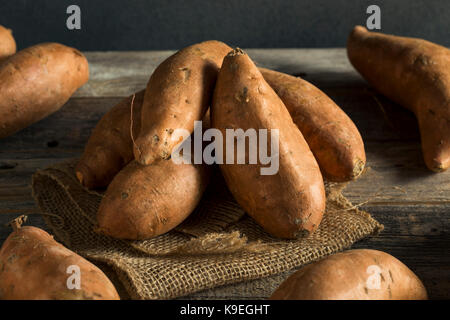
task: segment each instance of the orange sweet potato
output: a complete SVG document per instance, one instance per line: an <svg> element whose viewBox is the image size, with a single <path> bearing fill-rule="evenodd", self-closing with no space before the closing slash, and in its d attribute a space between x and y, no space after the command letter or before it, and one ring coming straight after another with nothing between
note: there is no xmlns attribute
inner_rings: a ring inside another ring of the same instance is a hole
<svg viewBox="0 0 450 320"><path fill-rule="evenodd" d="M368 31L365 27L355 26L348 39L347 50L349 59L358 72L378 91L389 98L415 113L419 124L424 159L428 169L438 172L446 170L450 165L450 49L421 39L401 37Z"/></svg>
<svg viewBox="0 0 450 320"><path fill-rule="evenodd" d="M42 119L60 108L80 86L87 82L89 75L87 59L78 50L56 43L43 43L20 51L0 64L0 139L8 136Z"/></svg>
<svg viewBox="0 0 450 320"><path fill-rule="evenodd" d="M427 299L427 292L421 281L408 267L391 255L377 250L358 249L332 255L324 259L301 268L282 283L271 296L271 300L422 300Z"/></svg>
<svg viewBox="0 0 450 320"><path fill-rule="evenodd" d="M117 174L109 186L102 200L97 214L98 232L115 238L137 240L149 239L170 231L188 217L198 204L208 183L210 174L209 167L205 165L183 164L177 164L171 160L160 159L146 166L134 161L130 162L124 169Z"/></svg>
<svg viewBox="0 0 450 320"><path fill-rule="evenodd" d="M0 25L0 61L12 55L16 52L16 43L11 30L4 27Z"/></svg>
<svg viewBox="0 0 450 320"><path fill-rule="evenodd" d="M131 106L133 101L133 136L136 137L140 128L140 119L144 90L143 90L123 100L106 113L98 123L92 132L90 137L85 147L84 153L78 162L75 170L77 177L81 184L91 189L94 188L107 187L117 173L131 161L134 159L133 150L133 144L131 134Z"/></svg>
<svg viewBox="0 0 450 320"><path fill-rule="evenodd" d="M250 58L241 49L235 49L226 56L218 77L211 109L211 117L212 127L221 130L224 140L224 160L226 156L226 129L256 130L267 129L269 137L274 129L279 130L279 156L271 154L279 160L279 170L273 175L262 175L260 169L264 166L259 159L256 164L249 164L249 148L246 149L246 164L225 163L219 165L230 190L239 204L271 235L282 238L295 238L301 235L307 235L317 229L325 208L325 196L323 179L318 165L303 136L293 121L282 101L264 79L261 73Z"/></svg>
<svg viewBox="0 0 450 320"><path fill-rule="evenodd" d="M171 154L174 148L180 141L171 137L175 129L184 129L192 133L194 126L194 121L202 119L210 103L218 71L221 66L224 57L230 49L226 44L218 41L206 41L183 49L171 56L158 66L150 78L145 94L142 108L141 123L141 130L135 142L134 151L135 159L142 164L149 164L160 158L167 159Z"/></svg>
<svg viewBox="0 0 450 320"><path fill-rule="evenodd" d="M91 263L54 240L48 233L41 229L30 226L16 228L5 241L0 250L0 299L5 300L113 300L120 300L119 295L111 282L101 270ZM68 281L71 274L70 266L78 266L80 276L80 288L69 288Z"/></svg>
<svg viewBox="0 0 450 320"><path fill-rule="evenodd" d="M357 128L350 118L322 91L310 83L302 79L282 73L266 69L260 68L262 74L269 85L274 89L285 105L296 124L304 136L320 167L323 174L328 180L340 182L354 179L362 173L366 160L363 141Z"/></svg>

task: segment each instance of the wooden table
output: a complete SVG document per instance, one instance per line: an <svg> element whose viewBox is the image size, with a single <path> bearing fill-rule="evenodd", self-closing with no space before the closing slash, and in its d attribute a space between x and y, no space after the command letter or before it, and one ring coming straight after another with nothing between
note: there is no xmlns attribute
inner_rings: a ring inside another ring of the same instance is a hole
<svg viewBox="0 0 450 320"><path fill-rule="evenodd" d="M344 193L354 204L360 204L378 220L385 225L385 229L380 236L364 240L354 245L354 248L370 248L382 250L394 255L408 265L423 281L433 299L450 298L450 171L436 175L426 169L422 158L417 124L413 115L374 92L349 64L344 49L253 49L246 51L259 65L303 77L323 90L334 99L355 122L364 138L368 162L366 173L356 181L349 184ZM121 99L144 87L154 69L171 51L151 51L145 52L86 52L90 64L91 80L73 96L60 111L13 136L0 140L0 244L11 231L2 224L21 214L31 214L39 212L31 195L31 175L38 169L62 160L80 156L91 130L103 114ZM290 272L276 276L201 292L186 298L265 299ZM39 215L30 215L30 224L46 228Z"/></svg>

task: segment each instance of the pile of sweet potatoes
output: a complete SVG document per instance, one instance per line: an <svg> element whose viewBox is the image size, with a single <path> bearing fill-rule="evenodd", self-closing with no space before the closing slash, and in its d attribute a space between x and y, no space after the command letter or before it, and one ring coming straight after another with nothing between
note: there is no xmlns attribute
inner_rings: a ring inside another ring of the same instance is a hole
<svg viewBox="0 0 450 320"><path fill-rule="evenodd" d="M238 48L234 49L219 41L205 41L180 50L161 63L152 74L146 88L129 96L106 113L93 130L75 170L78 181L88 189L106 188L97 215L96 232L119 239L141 240L158 236L175 228L194 211L210 181L211 171L218 167L235 199L258 224L273 237L291 239L310 236L319 226L326 208L324 180L342 182L356 179L363 171L366 161L363 141L354 123L325 93L307 81L282 73L258 67L244 51ZM442 171L449 167L450 73L442 66L450 62L448 49L426 42L370 33L358 26L349 37L348 52L350 60L367 80L383 93L414 111L419 119L425 160L431 170ZM10 135L39 120L60 108L76 90L88 80L88 61L79 51L56 43L40 44L15 53L16 47L10 31L0 26L0 138ZM40 298L45 299L118 299L117 292L103 273L90 263L56 242L45 231L32 227L21 227L16 223L15 229L0 249L0 299ZM399 261L385 253L367 250L359 250L336 255L301 269L274 293L273 299L425 299L427 294L419 279ZM270 135L267 141L258 136L256 148L268 151L266 155L276 160L276 171L268 173L267 160L252 153L251 134L244 136L244 153L240 155L237 149L229 149L229 143L243 138L235 136L228 138L230 130ZM64 287L61 265L77 264L93 278L75 296ZM373 265L380 271L382 283L376 292L366 286L366 267ZM213 143L206 147L204 143L192 146L190 142L198 138L195 128L201 120L204 133L214 137ZM44 277L62 280L42 286L32 281L44 269L48 271ZM206 163L197 157L214 149L214 163ZM26 276L30 286L20 289L13 284ZM176 162L175 155L181 151L184 162ZM35 266L32 273L26 274L31 263ZM417 95L409 95L409 88L413 88Z"/></svg>
<svg viewBox="0 0 450 320"><path fill-rule="evenodd" d="M164 61L152 75L146 89L127 98L105 115L94 130L76 169L78 180L88 188L107 188L97 215L97 232L123 239L145 239L159 235L174 228L192 212L208 182L207 164L192 162L180 164L171 164L171 157L182 142L193 140L195 121L211 122L207 126L222 134L223 140L214 135L214 146L216 161L229 189L237 201L258 224L274 237L289 239L308 236L319 227L325 208L324 179L339 182L354 180L363 172L366 160L362 138L352 120L322 91L306 81L286 74L258 67L242 49L232 49L219 41L207 41L181 50ZM278 289L273 298L282 299L426 299L427 295L422 283L404 264L386 253L370 250L359 250L333 256L301 270ZM245 132L265 130L279 141L276 149L268 148L278 159L276 174L261 174L268 164L252 156L250 145L239 160L237 151L227 149L227 131L235 129ZM440 139L438 150L432 148L437 142L423 137L425 158L430 168L439 172L447 167L447 135L444 128L444 138L435 133L433 139ZM381 283L374 290L367 281L367 268L377 268ZM446 107L429 107L429 113L442 115L447 122ZM443 83L440 96L435 98L449 102L445 92L447 78L438 74ZM353 34L349 41L349 58L356 66L365 59L355 60L352 53ZM344 278L340 284L331 279L333 272ZM177 129L184 129L188 134L183 137L175 134ZM355 55L369 54L357 49ZM444 124L434 131L442 132ZM420 122L424 115L417 111ZM395 88L386 82L384 86Z"/></svg>
<svg viewBox="0 0 450 320"><path fill-rule="evenodd" d="M276 237L291 239L308 235L319 227L325 208L325 196L323 176L332 181L348 181L360 176L366 161L362 138L353 122L334 102L315 86L301 79L270 70L257 68L249 56L239 49L233 50L220 41L206 41L183 49L163 61L150 77L146 90L134 94L113 107L100 121L92 133L76 169L78 180L87 188L108 187L97 214L98 232L117 238L139 240L157 236L174 228L193 211L207 185L211 165L201 162L177 164L170 158L186 137L175 134L181 129L189 136L194 130L195 121L211 122L211 128L220 131L225 138L227 129L265 130L277 132L279 144L277 153L278 169L275 174L265 175L259 173L266 167L261 161L226 163L215 158L228 186L237 201L267 232ZM216 154L219 149L219 141L214 141ZM249 148L243 157L249 161ZM226 150L226 138L220 148ZM232 156L223 151L223 159Z"/></svg>

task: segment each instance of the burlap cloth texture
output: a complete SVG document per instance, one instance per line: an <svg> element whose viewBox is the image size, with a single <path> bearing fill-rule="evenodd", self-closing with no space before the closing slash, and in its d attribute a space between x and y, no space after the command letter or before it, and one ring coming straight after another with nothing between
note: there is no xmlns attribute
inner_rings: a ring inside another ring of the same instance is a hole
<svg viewBox="0 0 450 320"><path fill-rule="evenodd" d="M258 226L239 206L228 192L220 175L217 170L202 201L190 217L174 230L150 240L138 241L123 241L100 235L94 232L96 213L102 197L101 193L90 191L81 186L74 175L75 160L70 160L36 172L32 182L33 194L46 222L58 241L101 267L116 285L122 298L143 299L168 299L187 295L194 292L223 285L274 275L308 263L349 247L355 242L365 237L376 234L384 228L367 213L352 205L341 193L343 185L326 183L327 195L327 211L319 228L311 237L295 240L282 240L271 237Z"/></svg>

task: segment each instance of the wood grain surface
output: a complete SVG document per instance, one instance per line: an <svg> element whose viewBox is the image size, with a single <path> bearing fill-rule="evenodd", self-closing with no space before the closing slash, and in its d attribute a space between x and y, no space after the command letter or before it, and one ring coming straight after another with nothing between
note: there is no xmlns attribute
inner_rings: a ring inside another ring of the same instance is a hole
<svg viewBox="0 0 450 320"><path fill-rule="evenodd" d="M375 92L356 72L349 63L344 48L327 49L248 49L248 53L259 65L302 77L316 85L333 98L353 120L363 136L368 160L366 172L356 181L349 183L343 194L351 201L368 211L386 227L381 235L356 243L353 248L369 248L382 250L394 255L408 265L423 281L432 299L449 299L450 293L450 171L437 174L427 170L422 159L418 129L414 115ZM150 75L159 63L172 53L171 51L151 51L145 52L86 52L92 74L88 84L79 90L60 111L10 137L0 140L0 244L11 231L3 225L20 214L30 214L29 223L46 229L31 195L31 175L38 169L62 160L80 156L92 129L103 114L124 97L145 87ZM290 272L272 277L208 290L183 298L192 299L265 299Z"/></svg>

